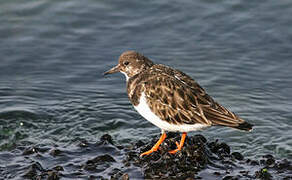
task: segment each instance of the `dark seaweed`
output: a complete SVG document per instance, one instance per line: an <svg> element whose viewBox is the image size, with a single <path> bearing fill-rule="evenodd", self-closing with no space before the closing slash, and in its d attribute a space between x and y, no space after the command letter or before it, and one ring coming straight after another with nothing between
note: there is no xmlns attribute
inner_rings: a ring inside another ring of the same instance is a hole
<svg viewBox="0 0 292 180"><path fill-rule="evenodd" d="M45 179L49 180L68 179L120 179L124 180L133 179L214 179L234 180L235 179L292 179L292 169L291 162L286 159L276 159L273 155L267 154L258 160L246 158L239 152L232 152L231 147L225 143L217 140L209 142L203 135L187 136L185 144L182 150L175 154L169 154L168 151L176 148L175 142L180 140L179 134L173 133L169 133L167 138L161 145L160 149L148 156L140 157L140 153L150 149L157 141L157 137L148 142L138 141L129 146L123 146L116 144L110 135L106 134L102 136L99 142L91 143L85 140L81 140L76 143L75 147L66 149L58 147L18 147L12 152L2 152L0 155L3 159L7 154L10 158L14 158L13 162L5 166L1 165L0 170L0 176L5 179Z"/></svg>

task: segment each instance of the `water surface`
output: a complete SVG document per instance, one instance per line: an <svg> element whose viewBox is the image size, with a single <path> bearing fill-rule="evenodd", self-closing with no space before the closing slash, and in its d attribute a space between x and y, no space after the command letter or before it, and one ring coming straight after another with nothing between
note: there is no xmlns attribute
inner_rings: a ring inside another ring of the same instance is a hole
<svg viewBox="0 0 292 180"><path fill-rule="evenodd" d="M126 144L138 140L147 140L154 136L159 136L160 130L138 115L127 99L125 78L120 74L105 77L101 74L117 63L118 56L125 50L137 50L157 63L162 63L180 69L198 81L206 90L216 100L255 126L254 131L250 133L242 132L227 128L213 127L201 132L210 139L219 139L225 141L234 149L249 157L258 157L265 153L270 153L278 157L292 159L292 133L291 129L292 107L292 19L289 15L292 11L292 2L287 0L279 1L198 1L184 0L179 3L175 1L154 1L150 2L136 1L95 1L91 0L77 1L60 0L56 1L11 0L0 2L0 149L3 155L18 146L57 146L70 149L79 139L86 139L93 142L97 141L103 133L109 133L120 143ZM9 162L9 158L0 158L1 165Z"/></svg>

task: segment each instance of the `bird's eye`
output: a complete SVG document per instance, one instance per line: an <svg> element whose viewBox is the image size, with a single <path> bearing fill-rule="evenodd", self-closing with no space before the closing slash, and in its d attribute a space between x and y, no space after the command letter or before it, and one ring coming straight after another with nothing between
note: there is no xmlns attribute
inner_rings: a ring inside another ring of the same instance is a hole
<svg viewBox="0 0 292 180"><path fill-rule="evenodd" d="M129 63L130 62L126 61L125 60L124 65L128 66L126 65L129 65Z"/></svg>

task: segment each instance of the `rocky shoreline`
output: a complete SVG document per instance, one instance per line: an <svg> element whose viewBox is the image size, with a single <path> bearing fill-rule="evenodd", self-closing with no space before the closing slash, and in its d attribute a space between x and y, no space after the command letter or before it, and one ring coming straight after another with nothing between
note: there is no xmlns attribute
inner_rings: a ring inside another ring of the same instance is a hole
<svg viewBox="0 0 292 180"><path fill-rule="evenodd" d="M124 180L131 179L220 179L228 180L241 179L292 179L292 166L290 161L286 159L276 159L271 155L268 154L259 159L250 159L246 158L239 152L232 151L230 147L225 143L217 140L209 142L204 136L200 135L190 136L186 139L184 148L179 152L174 155L168 153L168 151L176 148L175 142L180 140L180 135L175 133L169 133L167 138L158 151L142 158L139 157L140 153L150 149L158 139L154 138L149 142L145 142L139 141L129 146L122 146L115 143L110 135L106 134L102 136L99 142L95 143L90 143L85 140L79 140L75 147L67 149L58 147L26 147L20 146L10 152L1 152L0 159L7 158L12 160L6 166L2 164L0 167L0 176L4 179L46 179L50 180L65 179L120 179Z"/></svg>

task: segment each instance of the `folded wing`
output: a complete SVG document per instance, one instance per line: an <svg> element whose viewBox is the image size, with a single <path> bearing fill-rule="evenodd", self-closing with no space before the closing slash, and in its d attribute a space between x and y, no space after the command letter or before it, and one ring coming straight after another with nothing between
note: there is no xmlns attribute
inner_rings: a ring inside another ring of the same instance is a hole
<svg viewBox="0 0 292 180"><path fill-rule="evenodd" d="M207 125L218 125L227 126L244 130L251 130L251 125L247 123L230 111L213 100L198 83L185 74L177 70L172 69L162 65L156 65L150 69L152 75L145 79L148 81L140 82L143 84L143 88L147 88L149 90L145 92L146 98L151 110L161 119L173 124L195 124L197 123Z"/></svg>

